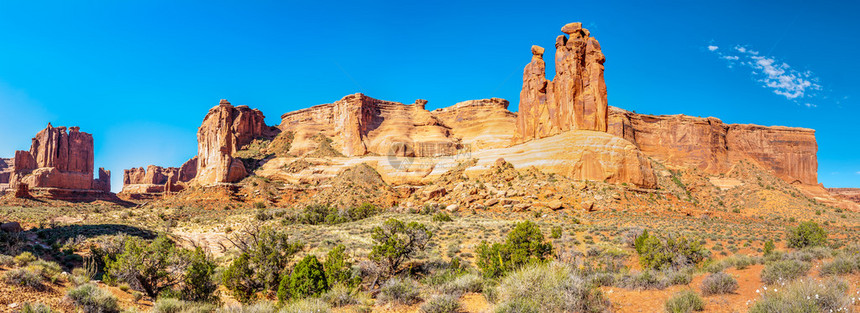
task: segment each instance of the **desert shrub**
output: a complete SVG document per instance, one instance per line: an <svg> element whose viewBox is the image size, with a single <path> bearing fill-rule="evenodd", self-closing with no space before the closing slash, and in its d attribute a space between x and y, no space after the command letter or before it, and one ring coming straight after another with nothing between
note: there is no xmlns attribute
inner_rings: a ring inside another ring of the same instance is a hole
<svg viewBox="0 0 860 313"><path fill-rule="evenodd" d="M704 302L699 295L689 290L685 290L674 294L674 295L665 302L665 311L669 313L687 313L695 311L704 311Z"/></svg>
<svg viewBox="0 0 860 313"><path fill-rule="evenodd" d="M365 303L369 299L369 295L360 292L355 288L350 287L340 283L334 285L326 292L319 297L333 307L340 307L350 305L356 305Z"/></svg>
<svg viewBox="0 0 860 313"><path fill-rule="evenodd" d="M748 312L753 313L788 312L797 313L842 312L851 312L852 301L846 293L849 284L842 280L832 280L825 282L819 282L809 279L802 279L777 289L766 289L761 292L761 296L752 306Z"/></svg>
<svg viewBox="0 0 860 313"><path fill-rule="evenodd" d="M242 263L228 265L228 269L234 269L228 274L222 275L225 285L234 295L238 295L237 299L243 299L248 302L256 292L267 290L272 291L277 291L279 287L282 273L286 271L287 267L293 256L302 249L303 244L299 242L290 240L288 235L282 231L277 231L269 227L253 228L228 237L228 238L241 252L240 257L232 261ZM236 281L227 282L228 277Z"/></svg>
<svg viewBox="0 0 860 313"><path fill-rule="evenodd" d="M820 271L821 276L850 274L860 271L860 255L856 255L852 257L844 255L840 255L836 257L831 261L821 264Z"/></svg>
<svg viewBox="0 0 860 313"><path fill-rule="evenodd" d="M357 207L354 207L343 210L326 205L308 205L298 214L295 217L296 222L313 225L324 225L322 224L332 225L361 220L378 214L382 211L371 203L365 203Z"/></svg>
<svg viewBox="0 0 860 313"><path fill-rule="evenodd" d="M792 248L802 248L810 246L822 246L826 244L827 240L827 234L825 230L812 221L808 221L806 222L802 222L798 227L789 229L787 236L788 246Z"/></svg>
<svg viewBox="0 0 860 313"><path fill-rule="evenodd" d="M453 221L452 217L448 214L444 212L440 212L433 215L432 220L435 222L449 222Z"/></svg>
<svg viewBox="0 0 860 313"><path fill-rule="evenodd" d="M601 312L609 309L609 304L600 290L590 284L576 273L574 269L564 264L556 262L541 263L525 266L503 277L496 290L499 304L496 308L496 312Z"/></svg>
<svg viewBox="0 0 860 313"><path fill-rule="evenodd" d="M415 222L405 223L392 218L384 222L382 226L378 226L373 228L371 236L376 243L373 247L368 257L383 268L387 269L389 275L393 275L399 272L401 264L412 257L413 254L424 249L426 245L432 237L432 233L425 225Z"/></svg>
<svg viewBox="0 0 860 313"><path fill-rule="evenodd" d="M159 298L153 305L149 313L209 313L215 311L216 307L214 305L207 303L194 302L171 298Z"/></svg>
<svg viewBox="0 0 860 313"><path fill-rule="evenodd" d="M327 280L329 285L332 286L339 283L345 284L348 286L355 286L360 282L361 278L357 275L353 275L352 264L349 260L345 250L346 249L344 245L338 245L331 250L330 250L323 265Z"/></svg>
<svg viewBox="0 0 860 313"><path fill-rule="evenodd" d="M23 267L27 265L31 262L35 261L38 259L30 252L24 252L13 258L15 262L18 266Z"/></svg>
<svg viewBox="0 0 860 313"><path fill-rule="evenodd" d="M702 282L701 288L703 295L707 296L717 294L727 294L735 292L738 288L737 280L728 274L721 272L709 274Z"/></svg>
<svg viewBox="0 0 860 313"><path fill-rule="evenodd" d="M667 276L658 271L652 270L644 270L640 272L635 272L622 276L622 277L618 284L621 287L629 289L663 289L669 286L671 283Z"/></svg>
<svg viewBox="0 0 860 313"><path fill-rule="evenodd" d="M555 226L551 228L551 233L550 237L554 239L556 239L561 238L562 234L562 228L559 226Z"/></svg>
<svg viewBox="0 0 860 313"><path fill-rule="evenodd" d="M404 278L396 277L387 281L381 286L377 299L381 304L390 303L410 305L421 300L419 291L420 285L416 281L409 278Z"/></svg>
<svg viewBox="0 0 860 313"><path fill-rule="evenodd" d="M446 294L442 295L435 295L433 296L423 304L421 306L421 312L426 313L455 313L460 312L460 305L458 296Z"/></svg>
<svg viewBox="0 0 860 313"><path fill-rule="evenodd" d="M291 302L286 304L278 313L324 313L331 312L330 306L324 301L320 299L316 298L307 298Z"/></svg>
<svg viewBox="0 0 860 313"><path fill-rule="evenodd" d="M9 267L11 267L15 265L15 262L14 257L8 255L0 254L0 266Z"/></svg>
<svg viewBox="0 0 860 313"><path fill-rule="evenodd" d="M35 303L31 303L27 302L29 303L24 303L21 308L20 313L51 313L52 309L48 306L44 304L39 302Z"/></svg>
<svg viewBox="0 0 860 313"><path fill-rule="evenodd" d="M18 268L8 271L3 274L3 281L8 284L11 285L29 288L34 289L40 289L44 287L43 283L43 279L40 274L27 269Z"/></svg>
<svg viewBox="0 0 860 313"><path fill-rule="evenodd" d="M536 223L526 221L517 224L513 230L507 236L505 243L495 243L490 245L484 240L477 248L477 264L485 277L498 277L505 273L519 268L528 264L544 261L547 257L551 255L553 249L551 243L544 243L544 237Z"/></svg>
<svg viewBox="0 0 860 313"><path fill-rule="evenodd" d="M810 264L809 263L791 259L787 260L777 261L766 265L761 274L761 280L768 284L773 284L782 281L788 281L793 280L806 274L810 268Z"/></svg>
<svg viewBox="0 0 860 313"><path fill-rule="evenodd" d="M106 274L116 280L128 283L136 290L142 291L152 298L157 298L158 294L179 284L183 278L183 273L189 262L188 251L177 247L165 236L160 236L148 244L144 240L137 237L132 237L127 240L123 253L119 255L115 261L110 261L106 267Z"/></svg>
<svg viewBox="0 0 860 313"><path fill-rule="evenodd" d="M59 276L62 272L60 265L55 262L51 262L42 260L38 260L31 262L27 265L27 269L32 272L36 273L40 275L44 278L52 281L56 281Z"/></svg>
<svg viewBox="0 0 860 313"><path fill-rule="evenodd" d="M764 244L763 248L763 252L765 256L769 255L775 250L775 246L773 240L767 240Z"/></svg>
<svg viewBox="0 0 860 313"><path fill-rule="evenodd" d="M256 293L263 285L255 280L255 276L250 264L250 257L247 253L243 253L231 263L222 274L222 281L225 287L230 291L232 296L238 301L244 304L250 303Z"/></svg>
<svg viewBox="0 0 860 313"><path fill-rule="evenodd" d="M119 307L116 299L109 291L98 288L95 284L85 284L78 287L68 290L66 296L73 303L75 307L84 312L109 313L119 312Z"/></svg>
<svg viewBox="0 0 860 313"><path fill-rule="evenodd" d="M646 230L634 241L635 249L639 255L639 261L643 268L659 269L687 267L698 264L708 257L710 253L702 247L698 240L690 240L683 236L672 236L662 237L654 235L650 235Z"/></svg>
<svg viewBox="0 0 860 313"><path fill-rule="evenodd" d="M223 306L215 311L218 313L273 313L278 312L278 308L270 302L258 302L258 303L243 305L229 305Z"/></svg>
<svg viewBox="0 0 860 313"><path fill-rule="evenodd" d="M441 293L458 295L469 292L481 292L483 289L484 281L482 277L476 274L470 273L457 276L451 280L438 286L438 289Z"/></svg>
<svg viewBox="0 0 860 313"><path fill-rule="evenodd" d="M279 300L283 302L291 297L297 299L304 298L310 296L317 296L325 292L329 288L323 266L314 255L306 255L294 268L291 274L283 276L277 295Z"/></svg>
<svg viewBox="0 0 860 313"><path fill-rule="evenodd" d="M182 284L181 295L182 300L201 302L216 302L218 298L216 294L217 289L217 285L213 279L214 271L217 266L211 258L204 253L202 249L198 247L189 256L189 264L186 268Z"/></svg>

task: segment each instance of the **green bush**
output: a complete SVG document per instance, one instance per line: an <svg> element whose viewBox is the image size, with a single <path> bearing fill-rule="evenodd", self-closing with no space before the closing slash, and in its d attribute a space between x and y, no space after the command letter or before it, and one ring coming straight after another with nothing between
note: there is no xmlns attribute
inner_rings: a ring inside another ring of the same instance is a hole
<svg viewBox="0 0 860 313"><path fill-rule="evenodd" d="M767 240L764 244L763 248L763 252L765 256L769 255L775 250L775 246L773 240Z"/></svg>
<svg viewBox="0 0 860 313"><path fill-rule="evenodd" d="M704 302L699 295L689 290L685 290L674 294L674 295L665 302L665 311L669 313L687 313L695 311L704 311Z"/></svg>
<svg viewBox="0 0 860 313"><path fill-rule="evenodd" d="M116 298L108 291L99 288L93 284L85 284L67 291L66 297L71 300L75 307L84 312L115 313L120 311Z"/></svg>
<svg viewBox="0 0 860 313"><path fill-rule="evenodd" d="M728 274L721 272L710 274L702 281L701 289L704 296L719 294L729 294L735 292L738 288L737 280Z"/></svg>
<svg viewBox="0 0 860 313"><path fill-rule="evenodd" d="M432 233L425 225L415 222L405 223L392 218L383 223L383 225L373 228L371 237L376 243L373 247L368 257L382 267L386 269L389 275L393 275L399 273L401 265L406 261L411 258L413 254L424 249L426 245L432 237Z"/></svg>
<svg viewBox="0 0 860 313"><path fill-rule="evenodd" d="M409 278L402 278L397 277L387 280L381 287L376 300L382 304L391 303L406 305L410 305L420 301L420 285L416 281Z"/></svg>
<svg viewBox="0 0 860 313"><path fill-rule="evenodd" d="M806 222L802 222L798 227L790 229L787 234L788 246L792 248L802 248L810 246L824 246L827 242L827 232L816 223L811 221Z"/></svg>
<svg viewBox="0 0 860 313"><path fill-rule="evenodd" d="M269 227L262 227L235 234L228 238L241 252L240 256L229 265L222 278L224 284L237 300L243 303L249 303L257 292L264 291L277 291L280 285L281 278L293 256L302 249L303 243L290 240L288 235L284 232L275 230Z"/></svg>
<svg viewBox="0 0 860 313"><path fill-rule="evenodd" d="M554 313L569 312L602 312L609 309L609 302L597 288L578 275L574 269L567 265L555 262L538 263L525 266L502 278L495 291L498 304L495 312L550 312Z"/></svg>
<svg viewBox="0 0 860 313"><path fill-rule="evenodd" d="M261 284L255 280L254 272L251 268L250 261L250 257L247 253L243 253L232 262L222 274L222 281L224 285L231 293L234 298L241 303L248 304L253 300L256 293L261 288Z"/></svg>
<svg viewBox="0 0 860 313"><path fill-rule="evenodd" d="M755 301L749 311L751 313L787 312L796 313L841 312L851 312L852 306L852 301L846 293L849 284L842 280L832 280L824 282L820 282L810 279L802 279L776 289L772 288L761 290L761 297Z"/></svg>
<svg viewBox="0 0 860 313"><path fill-rule="evenodd" d="M278 312L278 308L270 302L261 301L253 304L247 305L229 305L223 306L215 311L218 313L274 313Z"/></svg>
<svg viewBox="0 0 860 313"><path fill-rule="evenodd" d="M202 249L198 247L189 257L190 263L186 269L183 280L181 292L181 296L182 300L200 302L214 302L218 300L216 293L218 287L213 279L214 271L217 266L211 258L204 253Z"/></svg>
<svg viewBox="0 0 860 313"><path fill-rule="evenodd" d="M283 302L290 298L299 299L311 296L317 296L327 291L329 287L323 265L317 259L315 255L306 255L294 268L291 274L283 276L277 295L279 300Z"/></svg>
<svg viewBox="0 0 860 313"><path fill-rule="evenodd" d="M805 275L811 267L809 263L792 259L787 260L777 261L766 265L761 274L761 280L768 284L773 284L782 281L790 281Z"/></svg>
<svg viewBox="0 0 860 313"><path fill-rule="evenodd" d="M525 265L544 261L553 251L552 244L544 242L544 237L539 228L536 224L530 221L526 221L517 224L513 230L508 234L504 244L496 243L490 245L484 240L477 248L477 264L485 277L499 277L503 274L517 269Z"/></svg>
<svg viewBox="0 0 860 313"><path fill-rule="evenodd" d="M339 282L338 284L331 286L329 290L320 297L330 305L334 307L341 307L349 305L356 305L365 303L369 299L369 295L360 292L355 288L347 286Z"/></svg>
<svg viewBox="0 0 860 313"><path fill-rule="evenodd" d="M698 264L708 257L710 253L702 247L698 240L690 240L683 236L676 236L660 237L655 235L651 235L646 231L634 241L635 249L639 255L639 261L643 268L657 269L678 268L690 266Z"/></svg>
<svg viewBox="0 0 860 313"><path fill-rule="evenodd" d="M41 289L44 287L43 283L43 279L41 275L28 269L19 268L8 271L3 274L3 279L5 283L16 286L25 287L33 289Z"/></svg>
<svg viewBox="0 0 860 313"><path fill-rule="evenodd" d="M555 226L551 228L551 233L550 237L556 239L561 238L562 234L562 228L559 226Z"/></svg>
<svg viewBox="0 0 860 313"><path fill-rule="evenodd" d="M8 255L0 254L0 266L3 266L9 268L15 265L15 262L14 257Z"/></svg>
<svg viewBox="0 0 860 313"><path fill-rule="evenodd" d="M461 305L457 296L451 295L437 295L433 296L423 304L421 306L421 312L426 313L455 313L460 312Z"/></svg>
<svg viewBox="0 0 860 313"><path fill-rule="evenodd" d="M35 303L28 303L23 303L20 313L51 313L52 309L48 306L39 302Z"/></svg>
<svg viewBox="0 0 860 313"><path fill-rule="evenodd" d="M125 250L113 261L109 261L106 267L106 274L116 280L128 283L137 290L141 291L151 298L156 298L163 291L178 285L183 279L182 275L188 263L188 251L177 247L165 236L160 236L148 244L144 240L137 237L131 237L125 241Z"/></svg>
<svg viewBox="0 0 860 313"><path fill-rule="evenodd" d="M344 245L338 245L329 252L323 265L329 286L331 286L340 283L350 286L355 286L360 283L361 277L353 275L352 264L348 259Z"/></svg>
<svg viewBox="0 0 860 313"><path fill-rule="evenodd" d="M453 220L451 216L444 212L440 212L433 215L432 220L435 222L452 222Z"/></svg>
<svg viewBox="0 0 860 313"><path fill-rule="evenodd" d="M24 252L13 258L15 262L18 266L22 267L27 265L31 262L35 261L38 259L30 252Z"/></svg>
<svg viewBox="0 0 860 313"><path fill-rule="evenodd" d="M32 272L36 273L40 275L44 278L55 282L59 276L62 272L62 268L56 262L52 262L41 260L37 260L29 263L26 268Z"/></svg>

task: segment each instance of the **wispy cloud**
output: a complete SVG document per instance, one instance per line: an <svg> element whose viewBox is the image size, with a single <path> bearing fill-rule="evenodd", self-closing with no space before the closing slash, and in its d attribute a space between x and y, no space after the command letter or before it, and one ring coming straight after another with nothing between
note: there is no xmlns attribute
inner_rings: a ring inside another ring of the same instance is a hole
<svg viewBox="0 0 860 313"><path fill-rule="evenodd" d="M811 107L817 106L809 101L815 97L818 91L822 90L822 86L818 83L819 79L810 71L800 71L796 70L786 63L780 61L774 57L761 55L759 51L753 50L746 46L737 45L729 49L721 49L715 45L707 45L707 50L715 54L721 59L726 60L730 69L739 65L751 70L751 74L757 82L761 83L763 87L770 89L776 94L781 96L800 105Z"/></svg>

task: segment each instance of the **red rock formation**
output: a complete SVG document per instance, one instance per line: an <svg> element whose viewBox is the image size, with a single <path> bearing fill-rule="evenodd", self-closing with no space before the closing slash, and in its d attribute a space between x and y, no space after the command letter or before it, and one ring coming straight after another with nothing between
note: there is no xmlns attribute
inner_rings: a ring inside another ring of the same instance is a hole
<svg viewBox="0 0 860 313"><path fill-rule="evenodd" d="M724 124L721 120L712 117L702 118L682 115L656 116L637 114L616 108L611 108L609 133L622 137L634 143L646 154L669 165L680 167L695 167L706 172L716 174L725 172L736 162L742 160L750 161L774 172L776 176L788 182L809 185L817 185L817 146L813 130L809 129L774 126L768 127L754 125Z"/></svg>
<svg viewBox="0 0 860 313"><path fill-rule="evenodd" d="M110 172L100 168L99 178L93 180L93 138L91 134L80 132L78 127L64 127L54 127L49 123L46 128L38 133L33 139L30 151L16 151L14 162L14 170L10 178L11 186L18 192L27 190L31 193L35 191L48 197L70 196L74 201L80 197L89 197L98 193L110 193Z"/></svg>
<svg viewBox="0 0 860 313"><path fill-rule="evenodd" d="M192 180L197 174L197 166L198 160L197 155L187 161L180 167L179 172L178 181L183 182L188 182Z"/></svg>
<svg viewBox="0 0 860 313"><path fill-rule="evenodd" d="M0 158L0 196L6 193L9 188L9 183L11 175L13 168L14 158Z"/></svg>
<svg viewBox="0 0 860 313"><path fill-rule="evenodd" d="M473 100L461 102L449 107L434 110L430 112L446 126L450 128L451 135L465 147L471 150L506 147L511 143L515 130L513 126L516 120L516 114L508 110L509 101L499 98L490 98L492 99Z"/></svg>
<svg viewBox="0 0 860 313"><path fill-rule="evenodd" d="M208 185L220 183L232 183L237 182L249 174L240 160L233 158L232 154L249 144L256 138L260 137L269 130L264 121L264 116L262 112L256 109L251 109L246 106L233 106L226 100L221 100L219 105L210 109L198 131L198 157L196 182L203 185Z"/></svg>
<svg viewBox="0 0 860 313"><path fill-rule="evenodd" d="M564 26L561 31L570 36L560 35L557 39L555 61L556 74L552 82L545 79L545 64L542 58L544 48L532 46L532 61L524 68L523 87L520 96L520 102L515 141L520 142L542 138L571 130L587 130L606 131L608 123L607 93L603 75L605 58L596 39L590 36L589 31L581 27L581 23L572 23Z"/></svg>
<svg viewBox="0 0 860 313"><path fill-rule="evenodd" d="M419 100L411 105L375 99L359 93L347 96L333 103L320 105L282 115L281 131L291 131L295 134L289 153L295 155L303 155L319 148L318 134L322 134L326 137L332 139L332 146L340 153L346 156L360 156L370 154L408 156L434 156L454 154L459 146L450 136L450 130L425 109L426 100Z"/></svg>
<svg viewBox="0 0 860 313"><path fill-rule="evenodd" d="M841 199L854 202L855 203L860 204L860 188L827 188L827 191L832 195L838 199Z"/></svg>

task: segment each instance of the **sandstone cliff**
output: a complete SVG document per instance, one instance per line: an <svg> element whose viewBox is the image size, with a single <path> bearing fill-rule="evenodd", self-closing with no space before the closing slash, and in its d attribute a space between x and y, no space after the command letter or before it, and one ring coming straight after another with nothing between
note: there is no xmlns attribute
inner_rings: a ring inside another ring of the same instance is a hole
<svg viewBox="0 0 860 313"><path fill-rule="evenodd" d="M0 158L0 196L6 193L9 188L9 182L11 174L13 170L13 165L14 159L10 158Z"/></svg>
<svg viewBox="0 0 860 313"><path fill-rule="evenodd" d="M449 107L433 110L431 113L450 129L451 134L463 147L473 150L504 147L509 146L513 138L515 130L512 126L516 120L516 113L508 110L509 101L498 98L472 100L461 102Z"/></svg>
<svg viewBox="0 0 860 313"><path fill-rule="evenodd" d="M408 105L400 103L375 99L359 93L344 97L334 103L319 105L282 115L282 122L279 128L283 132L294 132L294 137L289 153L293 155L303 155L315 151L320 145L318 134L331 139L331 145L336 151L345 156L382 155L413 156L418 157L454 154L459 146L457 141L451 137L450 130L425 108L426 100L418 100L413 104Z"/></svg>
<svg viewBox="0 0 860 313"><path fill-rule="evenodd" d="M200 184L207 185L222 183L232 183L237 182L248 175L243 163L232 156L244 146L249 144L256 138L263 136L269 130L264 121L264 116L261 111L244 106L233 107L227 100L221 100L219 105L210 109L197 133L198 143L198 151L195 181Z"/></svg>
<svg viewBox="0 0 860 313"><path fill-rule="evenodd" d="M516 126L515 143L542 138L571 130L584 130L607 131L607 96L603 73L605 59L597 40L590 36L590 31L581 27L581 23L572 23L564 26L561 31L570 36L561 35L556 38L555 76L552 81L547 80L543 58L544 48L537 46L532 47L532 60L524 69L522 90L520 96L519 113Z"/></svg>
<svg viewBox="0 0 860 313"><path fill-rule="evenodd" d="M43 197L76 200L101 196L98 194L110 194L110 172L100 168L97 179L93 180L93 138L91 134L80 132L78 127L56 127L49 125L34 137L29 151L16 151L13 166L14 170L10 176L10 187L14 189L26 189Z"/></svg>
<svg viewBox="0 0 860 313"><path fill-rule="evenodd" d="M646 154L669 165L680 167L695 167L712 174L724 173L737 161L744 160L752 162L766 169L773 171L776 176L790 183L817 185L817 147L814 130L809 129L774 126L768 127L754 125L726 124L714 117L702 118L682 115L656 116L632 113L618 108L611 108L609 133L624 138L633 143Z"/></svg>

